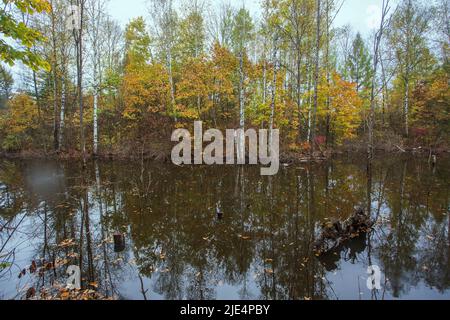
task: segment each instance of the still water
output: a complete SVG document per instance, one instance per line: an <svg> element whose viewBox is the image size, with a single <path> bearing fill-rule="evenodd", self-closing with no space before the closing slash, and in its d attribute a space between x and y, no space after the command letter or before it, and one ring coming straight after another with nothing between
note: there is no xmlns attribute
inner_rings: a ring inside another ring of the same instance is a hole
<svg viewBox="0 0 450 320"><path fill-rule="evenodd" d="M66 281L68 265L82 265L82 285L118 299L424 299L450 299L450 183L450 161L442 157L434 168L423 158L386 156L374 161L370 175L365 162L354 156L334 159L326 163L284 166L276 177L261 177L258 167L178 167L168 164L132 162L91 162L84 173L78 163L43 161L0 160L0 299L23 299L28 288L34 287L36 291ZM372 217L379 220L372 233L350 241L325 257L316 257L311 249L323 223L330 220L347 218L358 207L369 208ZM367 267L378 265L382 271L381 290L367 289ZM45 258L56 266L47 272L29 272L31 265L42 265ZM120 233L125 235L124 246L113 242L113 235ZM22 269L28 270L19 277Z"/></svg>

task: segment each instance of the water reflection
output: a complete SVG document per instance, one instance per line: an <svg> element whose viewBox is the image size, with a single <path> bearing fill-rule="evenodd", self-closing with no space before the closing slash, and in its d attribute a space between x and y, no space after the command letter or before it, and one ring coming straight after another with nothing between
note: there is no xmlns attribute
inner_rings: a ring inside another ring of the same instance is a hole
<svg viewBox="0 0 450 320"><path fill-rule="evenodd" d="M81 266L83 285L114 297L134 299L333 299L450 298L449 176L449 162L442 160L436 168L430 167L425 159L385 158L374 161L369 177L365 162L354 159L337 159L325 164L285 167L275 177L261 177L257 167L179 167L150 163L91 163L85 174L77 164L49 162L1 161L0 166L1 195L0 204L0 262L4 264L0 274L0 298L21 298L28 287L45 288L64 280L67 266L73 264ZM311 251L321 224L328 219L345 219L358 207L366 207L369 202L372 216L380 222L371 234L352 240L326 256L318 258ZM384 273L382 291L373 293L366 288L367 266L377 264ZM32 261L53 264L52 271L16 277Z"/></svg>

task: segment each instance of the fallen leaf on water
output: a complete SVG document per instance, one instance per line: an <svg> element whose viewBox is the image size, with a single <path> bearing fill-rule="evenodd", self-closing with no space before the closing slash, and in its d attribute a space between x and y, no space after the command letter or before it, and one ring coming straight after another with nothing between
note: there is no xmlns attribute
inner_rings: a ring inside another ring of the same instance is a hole
<svg viewBox="0 0 450 320"><path fill-rule="evenodd" d="M67 239L63 240L59 245L58 243L58 247L65 248L63 247L75 246L76 244L74 239Z"/></svg>
<svg viewBox="0 0 450 320"><path fill-rule="evenodd" d="M35 273L37 269L37 266L35 261L33 260L29 269L30 274L31 273Z"/></svg>
<svg viewBox="0 0 450 320"><path fill-rule="evenodd" d="M98 288L98 286L97 282L90 282L89 285L95 288Z"/></svg>
<svg viewBox="0 0 450 320"><path fill-rule="evenodd" d="M273 259L266 259L265 262L268 263L272 263L273 261Z"/></svg>
<svg viewBox="0 0 450 320"><path fill-rule="evenodd" d="M268 274L272 274L275 272L271 269L264 269L264 272Z"/></svg>
<svg viewBox="0 0 450 320"><path fill-rule="evenodd" d="M26 274L26 269L24 269L19 273L18 278L20 278Z"/></svg>
<svg viewBox="0 0 450 320"><path fill-rule="evenodd" d="M68 264L70 262L66 259L57 259L55 263L56 268L57 267Z"/></svg>
<svg viewBox="0 0 450 320"><path fill-rule="evenodd" d="M54 268L54 266L52 262L49 262L45 264L45 270L48 271Z"/></svg>
<svg viewBox="0 0 450 320"><path fill-rule="evenodd" d="M26 299L29 299L35 296L36 292L36 290L32 287L28 289L26 293Z"/></svg>

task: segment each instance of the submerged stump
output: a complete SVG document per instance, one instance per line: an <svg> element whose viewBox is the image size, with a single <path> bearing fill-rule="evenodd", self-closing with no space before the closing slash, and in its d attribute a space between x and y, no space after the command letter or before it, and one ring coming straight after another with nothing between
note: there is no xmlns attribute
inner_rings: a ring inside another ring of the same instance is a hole
<svg viewBox="0 0 450 320"><path fill-rule="evenodd" d="M113 235L114 245L114 252L118 253L124 251L125 249L125 236L121 233L117 232Z"/></svg>
<svg viewBox="0 0 450 320"><path fill-rule="evenodd" d="M321 233L318 239L314 244L314 251L317 256L320 256L329 252L335 249L347 241L358 237L362 234L370 232L374 224L369 215L366 214L363 209L358 209L354 214L344 221L327 222L323 224Z"/></svg>

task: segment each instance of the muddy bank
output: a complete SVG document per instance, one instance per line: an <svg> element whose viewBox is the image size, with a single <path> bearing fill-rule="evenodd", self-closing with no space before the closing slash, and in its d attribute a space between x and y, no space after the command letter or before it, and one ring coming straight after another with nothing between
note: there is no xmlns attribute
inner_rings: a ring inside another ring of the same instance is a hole
<svg viewBox="0 0 450 320"><path fill-rule="evenodd" d="M329 149L316 152L312 155L307 152L300 152L280 151L280 163L285 165L327 161L333 157L345 155L361 158L366 157L366 147L357 144L353 145L347 145L334 149ZM123 150L115 152L100 152L97 156L89 152L85 154L86 160L100 159L98 160L151 160L166 163L171 163L171 149L167 147L151 150L139 151L135 149L131 150ZM77 150L70 150L62 152L45 152L41 150L25 150L17 152L0 152L0 157L8 159L25 159L72 160L83 160L83 154ZM385 148L379 147L375 149L375 156L388 155L398 155L419 156L421 157L434 155L439 156L444 156L450 154L450 150L446 148L440 148L434 149L418 147L404 147L398 146L394 148Z"/></svg>

